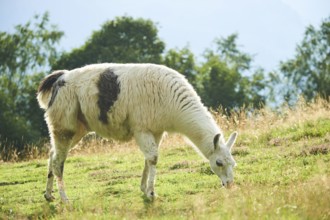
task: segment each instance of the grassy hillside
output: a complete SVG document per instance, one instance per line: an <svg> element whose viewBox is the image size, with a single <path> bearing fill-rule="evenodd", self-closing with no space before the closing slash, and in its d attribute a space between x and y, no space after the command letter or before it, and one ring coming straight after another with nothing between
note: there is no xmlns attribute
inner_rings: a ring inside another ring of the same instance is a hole
<svg viewBox="0 0 330 220"><path fill-rule="evenodd" d="M149 219L316 219L330 219L330 105L320 101L310 105L303 104L292 110L286 109L280 116L268 110L262 110L247 117L245 113L233 114L230 118L217 116L217 120L227 135L234 130L239 130L240 136L233 152L238 165L235 170L235 186L229 190L222 188L219 179L211 172L208 164L177 135L170 135L161 146L156 187L158 198L152 202L145 198L139 188L140 178L144 164L142 155L133 143L122 144L91 138L80 143L79 147L72 151L65 165L65 178L67 193L71 201L68 206L61 203L55 186L56 201L52 203L45 202L43 195L46 181L47 167L46 157L23 162L0 164L0 219L96 219L134 219L138 218Z"/></svg>

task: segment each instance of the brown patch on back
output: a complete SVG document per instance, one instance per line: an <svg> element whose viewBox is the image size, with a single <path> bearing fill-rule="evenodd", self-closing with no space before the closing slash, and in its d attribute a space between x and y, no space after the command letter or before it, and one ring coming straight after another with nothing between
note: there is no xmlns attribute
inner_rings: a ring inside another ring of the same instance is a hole
<svg viewBox="0 0 330 220"><path fill-rule="evenodd" d="M100 77L97 85L99 92L98 102L97 103L100 110L99 120L104 124L108 124L108 119L107 114L110 109L114 104L117 99L120 92L120 84L118 81L118 76L114 74L114 73L111 69L107 69L104 73L100 74Z"/></svg>

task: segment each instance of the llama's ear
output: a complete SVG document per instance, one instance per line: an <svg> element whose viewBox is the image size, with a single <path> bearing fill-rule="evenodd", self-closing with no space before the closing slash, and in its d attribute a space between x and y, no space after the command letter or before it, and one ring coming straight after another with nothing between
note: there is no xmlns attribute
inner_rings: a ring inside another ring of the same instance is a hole
<svg viewBox="0 0 330 220"><path fill-rule="evenodd" d="M237 138L238 132L236 131L232 133L229 138L226 144L227 147L230 151L235 142Z"/></svg>
<svg viewBox="0 0 330 220"><path fill-rule="evenodd" d="M214 147L214 149L216 149L218 145L221 134L219 133L220 134L216 134L213 141Z"/></svg>

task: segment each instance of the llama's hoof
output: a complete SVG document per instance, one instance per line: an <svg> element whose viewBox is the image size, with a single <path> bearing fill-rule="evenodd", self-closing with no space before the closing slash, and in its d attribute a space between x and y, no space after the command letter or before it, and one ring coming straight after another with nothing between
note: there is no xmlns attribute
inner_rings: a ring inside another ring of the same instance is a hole
<svg viewBox="0 0 330 220"><path fill-rule="evenodd" d="M64 204L69 204L69 199L63 199L60 201Z"/></svg>
<svg viewBox="0 0 330 220"><path fill-rule="evenodd" d="M45 192L44 197L46 200L46 201L51 202L52 202L56 199L55 198L53 195L49 194L46 194Z"/></svg>
<svg viewBox="0 0 330 220"><path fill-rule="evenodd" d="M67 197L63 197L62 196L61 201L63 204L68 204L69 203L69 199Z"/></svg>
<svg viewBox="0 0 330 220"><path fill-rule="evenodd" d="M150 191L152 192L147 193L147 197L151 200L154 200L157 196L155 192L154 191Z"/></svg>

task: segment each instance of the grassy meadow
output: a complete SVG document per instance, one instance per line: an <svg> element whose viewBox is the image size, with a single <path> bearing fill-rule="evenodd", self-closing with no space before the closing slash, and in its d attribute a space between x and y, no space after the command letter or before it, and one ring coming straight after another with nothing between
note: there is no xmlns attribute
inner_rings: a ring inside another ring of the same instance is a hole
<svg viewBox="0 0 330 220"><path fill-rule="evenodd" d="M235 186L230 189L222 188L219 180L210 170L208 163L183 141L182 136L170 134L164 141L160 149L160 155L157 171L156 192L158 196L155 201L149 201L139 189L141 175L144 163L143 155L133 142L123 143L101 140L92 136L81 141L77 147L71 151L65 165L64 177L67 193L71 201L67 204L61 204L56 185L54 187L56 200L48 204L43 197L47 176L47 156L38 154L32 159L16 162L0 162L0 219L330 219L330 104L320 100L309 104L301 103L295 109L283 108L282 114L277 114L267 109L263 109L247 116L244 111L226 117L215 113L217 121L227 136L234 130L238 130L239 136L232 153L238 165L235 169Z"/></svg>

